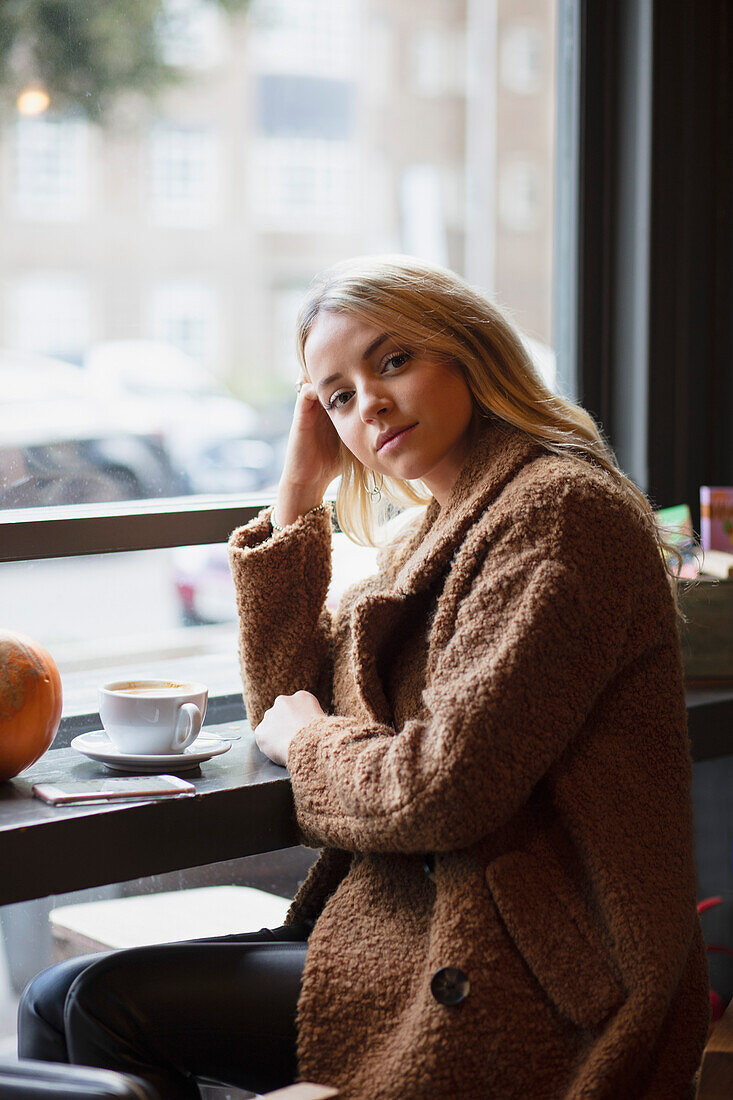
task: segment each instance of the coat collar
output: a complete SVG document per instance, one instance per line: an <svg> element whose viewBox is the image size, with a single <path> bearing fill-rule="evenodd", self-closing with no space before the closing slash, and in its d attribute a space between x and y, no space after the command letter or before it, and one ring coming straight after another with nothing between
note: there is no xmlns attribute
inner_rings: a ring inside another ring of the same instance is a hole
<svg viewBox="0 0 733 1100"><path fill-rule="evenodd" d="M378 669L378 655L385 642L398 628L399 615L407 596L427 589L436 578L446 573L452 558L471 527L522 467L543 453L543 448L524 433L500 422L492 421L484 425L443 508L433 499L429 505L419 527L398 550L395 558L386 557L384 577L388 582L385 590L372 592L357 602L352 611L353 666L357 691L365 709L376 721L391 725L392 715Z"/></svg>
<svg viewBox="0 0 733 1100"><path fill-rule="evenodd" d="M503 422L492 419L484 424L445 504L442 509L434 498L429 504L422 522L401 553L394 583L394 594L400 596L426 589L444 570L471 527L487 507L526 464L544 453L542 446L525 433Z"/></svg>

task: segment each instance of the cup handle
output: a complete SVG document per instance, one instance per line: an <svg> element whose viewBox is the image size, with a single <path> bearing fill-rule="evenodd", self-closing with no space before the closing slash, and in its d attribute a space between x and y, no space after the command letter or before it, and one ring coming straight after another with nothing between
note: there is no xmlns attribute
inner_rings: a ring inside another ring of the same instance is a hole
<svg viewBox="0 0 733 1100"><path fill-rule="evenodd" d="M202 723L202 713L195 704L188 702L182 704L179 710L173 744L174 750L181 751L190 745L199 734Z"/></svg>

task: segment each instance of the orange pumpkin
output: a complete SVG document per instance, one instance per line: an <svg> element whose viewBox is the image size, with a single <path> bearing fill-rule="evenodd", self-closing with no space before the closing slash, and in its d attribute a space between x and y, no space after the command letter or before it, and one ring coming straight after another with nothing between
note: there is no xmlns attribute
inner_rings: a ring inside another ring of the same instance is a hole
<svg viewBox="0 0 733 1100"><path fill-rule="evenodd" d="M48 651L33 639L18 633L0 630L0 781L14 777L37 760L52 743L60 722L62 706L62 688L57 666Z"/></svg>

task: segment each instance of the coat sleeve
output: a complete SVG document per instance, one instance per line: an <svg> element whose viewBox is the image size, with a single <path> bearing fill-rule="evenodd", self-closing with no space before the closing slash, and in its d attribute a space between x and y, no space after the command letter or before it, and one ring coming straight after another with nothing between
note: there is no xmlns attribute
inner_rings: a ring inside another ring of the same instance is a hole
<svg viewBox="0 0 733 1100"><path fill-rule="evenodd" d="M408 721L398 733L389 727L340 716L314 719L293 738L288 756L298 822L309 844L334 846L353 851L441 851L469 845L502 825L527 801L535 785L587 721L597 699L619 668L635 592L632 575L640 556L663 573L654 544L628 508L614 508L592 498L579 501L566 491L563 499L525 501L495 539L486 543L482 561L473 553L474 574L456 614L455 628L435 660L423 696L427 717Z"/></svg>
<svg viewBox="0 0 733 1100"><path fill-rule="evenodd" d="M245 704L250 722L255 727L278 695L307 690L317 696L324 710L330 710L332 689L331 616L325 602L331 575L331 521L329 512L314 512L302 517L284 531L273 533L270 524L270 509L265 509L250 523L235 530L229 539L229 557L239 617L239 651Z"/></svg>

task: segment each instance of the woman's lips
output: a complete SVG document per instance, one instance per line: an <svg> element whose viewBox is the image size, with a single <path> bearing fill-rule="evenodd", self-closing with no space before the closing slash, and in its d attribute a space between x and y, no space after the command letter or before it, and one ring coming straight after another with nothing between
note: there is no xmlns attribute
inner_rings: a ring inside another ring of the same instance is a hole
<svg viewBox="0 0 733 1100"><path fill-rule="evenodd" d="M407 436L417 425L415 424L403 430L383 444L379 449L379 454L381 455L387 453L399 447L401 443Z"/></svg>

